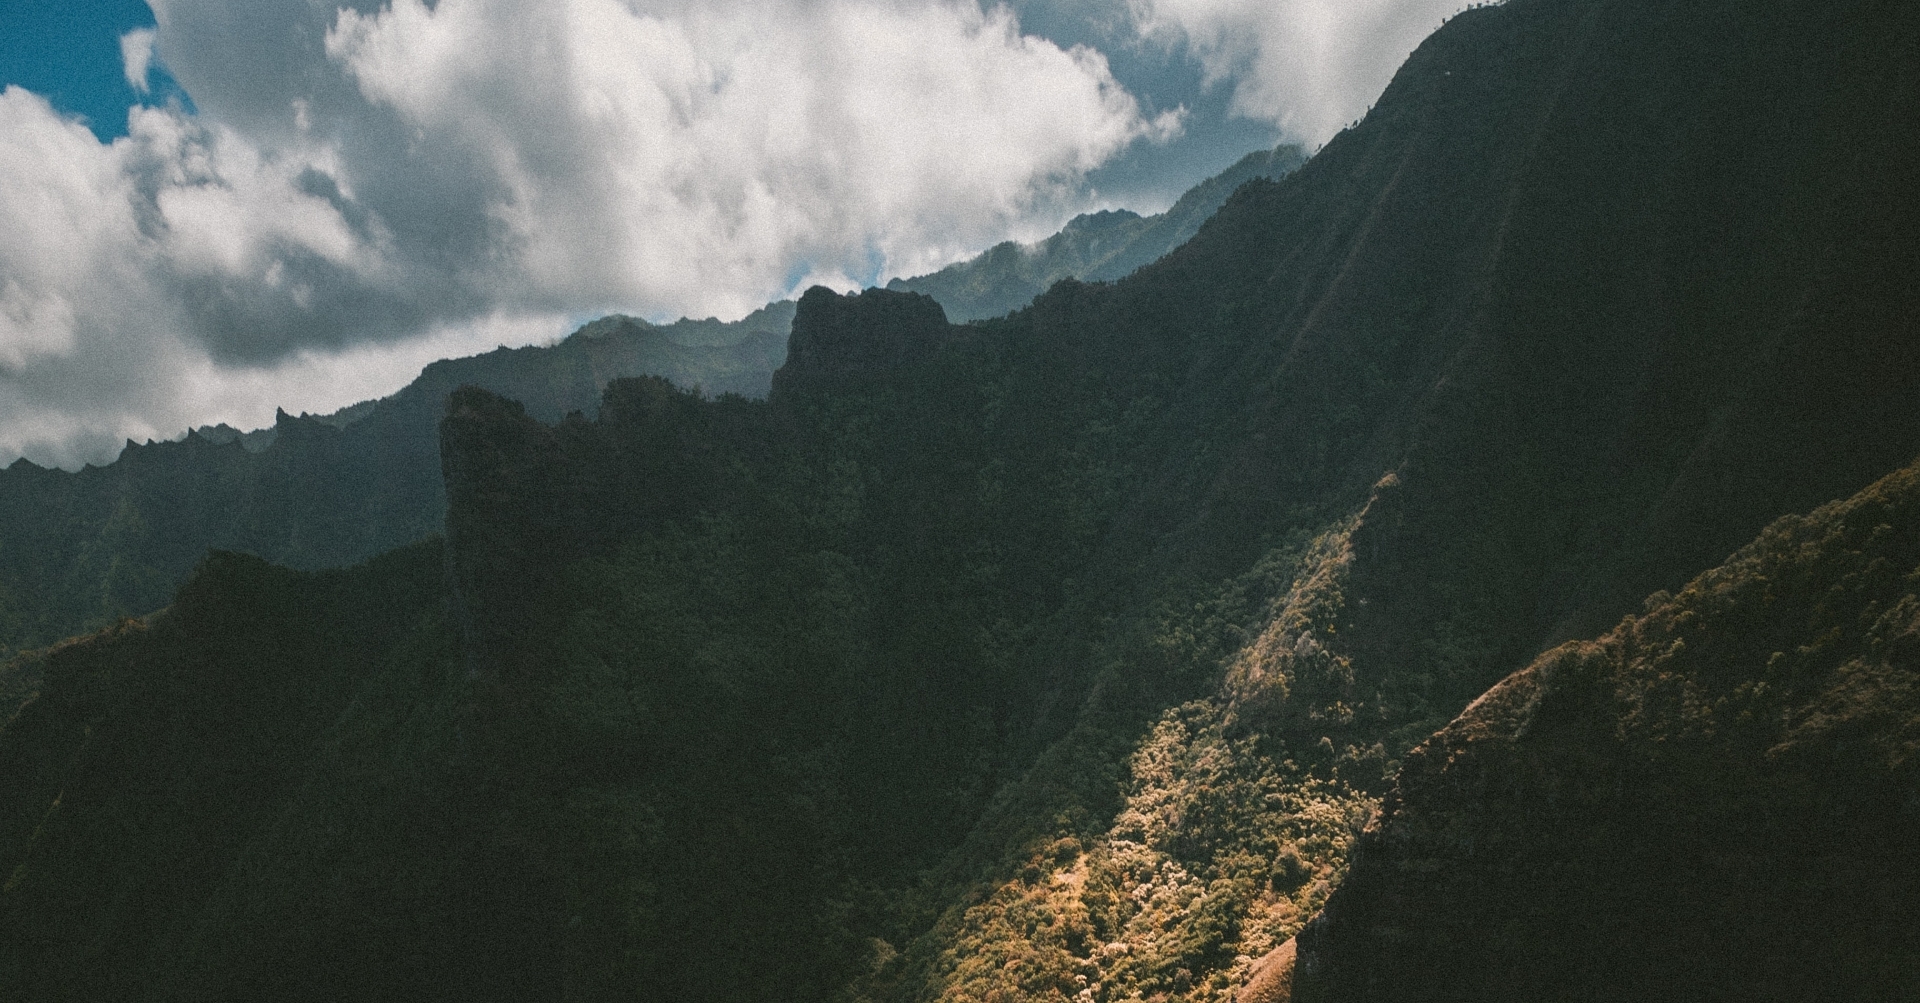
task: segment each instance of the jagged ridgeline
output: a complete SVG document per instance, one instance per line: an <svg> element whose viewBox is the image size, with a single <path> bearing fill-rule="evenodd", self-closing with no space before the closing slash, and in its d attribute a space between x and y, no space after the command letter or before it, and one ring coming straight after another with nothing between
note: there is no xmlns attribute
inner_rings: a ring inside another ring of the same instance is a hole
<svg viewBox="0 0 1920 1003"><path fill-rule="evenodd" d="M116 462L72 473L41 468L22 459L0 473L0 656L162 607L210 547L249 552L289 566L308 570L348 565L441 531L445 499L439 475L437 427L447 394L460 385L479 385L524 402L531 413L554 422L572 410L596 411L602 388L613 378L652 372L713 394L765 395L772 371L782 362L794 304L781 301L734 323L683 320L661 327L618 315L592 322L554 346L512 349L433 363L399 393L324 416L279 415L275 427L244 433L222 425L192 430L182 441L127 445Z"/></svg>
<svg viewBox="0 0 1920 1003"><path fill-rule="evenodd" d="M976 257L927 275L890 281L887 289L925 293L941 303L951 321L960 322L999 316L1028 305L1035 297L1062 279L1102 281L1120 279L1187 242L1239 186L1255 178L1280 179L1306 162L1306 152L1296 144L1284 144L1274 149L1248 154L1226 170L1183 194L1166 212L1144 217L1128 210L1109 210L1077 216L1055 235L1029 246L1005 241Z"/></svg>
<svg viewBox="0 0 1920 1003"><path fill-rule="evenodd" d="M1846 530L1861 579L1685 589L1783 515L1853 495L1920 454L1920 10L1870 3L1519 0L1457 16L1410 57L1372 113L1284 180L1239 189L1191 241L1112 284L1065 282L1005 319L950 325L918 294L808 292L767 400L702 400L656 380L614 381L595 419L536 420L522 404L463 388L440 428L448 509L444 558L427 543L349 571L303 574L211 559L168 613L9 667L6 686L40 693L0 732L0 989L18 997L1204 1001L1281 999L1292 937L1325 905L1320 972L1392 939L1367 909L1439 900L1383 959L1399 973L1461 928L1446 926L1447 885L1397 890L1375 861L1415 824L1404 871L1451 852L1451 811L1463 827L1543 835L1526 865L1587 888L1551 773L1587 764L1579 721L1537 717L1540 739L1566 732L1564 753L1481 757L1481 776L1509 775L1532 829L1454 807L1436 745L1420 743L1543 651L1644 609L1627 628L1667 649L1681 688L1640 687L1659 730L1686 679L1702 680L1706 717L1682 715L1661 811L1720 790L1709 819L1687 827L1622 822L1632 796L1575 799L1609 846L1604 875L1634 892L1513 916L1533 900L1489 895L1467 904L1499 924L1537 924L1540 944L1622 928L1654 897L1684 841L1765 814L1755 833L1842 833L1799 874L1748 894L1796 849L1686 887L1686 909L1655 917L1722 916L1746 903L1836 895L1795 918L1881 909L1884 897L1849 900L1866 869L1915 886L1910 856L1869 850L1826 806L1908 805L1907 702L1851 716L1767 780L1767 726L1741 731L1741 706L1795 714L1861 693L1905 693L1913 658L1897 610L1914 592L1910 491L1816 515L1758 545L1783 574L1853 511L1887 525ZM1863 948L1883 968L1844 973L1851 955L1746 965L1768 936L1691 940L1725 973L1727 996L1811 998L1902 983L1920 955L1900 934ZM1545 985L1569 998L1632 963L1560 966L1564 951L1454 962L1465 997ZM1555 674L1576 710L1584 693L1637 691L1646 653L1614 635ZM1639 782L1638 744L1593 764ZM1824 801L1795 776L1832 776L1843 790ZM1726 739L1686 731L1732 714Z"/></svg>

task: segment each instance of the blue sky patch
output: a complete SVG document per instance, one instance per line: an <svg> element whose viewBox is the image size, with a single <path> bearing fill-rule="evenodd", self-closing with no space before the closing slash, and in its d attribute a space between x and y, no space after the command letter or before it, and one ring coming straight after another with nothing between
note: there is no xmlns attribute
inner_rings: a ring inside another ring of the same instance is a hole
<svg viewBox="0 0 1920 1003"><path fill-rule="evenodd" d="M0 86L17 85L47 98L61 112L83 118L98 138L106 142L127 133L127 110L134 104L160 105L174 99L191 109L191 101L157 61L150 69L147 94L137 93L125 77L119 38L129 30L155 27L154 14L142 0L0 0Z"/></svg>

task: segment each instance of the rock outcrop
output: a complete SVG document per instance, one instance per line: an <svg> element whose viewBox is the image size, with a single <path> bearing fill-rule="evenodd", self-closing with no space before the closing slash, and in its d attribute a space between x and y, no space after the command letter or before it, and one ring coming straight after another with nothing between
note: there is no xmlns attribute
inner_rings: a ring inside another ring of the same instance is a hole
<svg viewBox="0 0 1920 1003"><path fill-rule="evenodd" d="M802 388L813 390L836 388L851 382L875 379L931 357L952 333L941 305L925 294L873 289L845 296L816 285L800 298L789 341L787 361L773 377L773 391L776 395Z"/></svg>

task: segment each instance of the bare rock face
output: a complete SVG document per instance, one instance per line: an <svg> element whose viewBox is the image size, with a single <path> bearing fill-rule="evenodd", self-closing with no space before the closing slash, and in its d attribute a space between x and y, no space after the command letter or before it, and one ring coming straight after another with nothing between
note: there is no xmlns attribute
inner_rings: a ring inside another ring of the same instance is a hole
<svg viewBox="0 0 1920 1003"><path fill-rule="evenodd" d="M1920 804L1920 464L1804 517L1788 517L1676 596L1656 592L1646 610L1595 641L1564 644L1502 682L1407 758L1395 791L1355 852L1349 878L1300 939L1298 998L1305 1000L1498 999L1896 999L1920 993L1920 844L1911 838Z"/></svg>

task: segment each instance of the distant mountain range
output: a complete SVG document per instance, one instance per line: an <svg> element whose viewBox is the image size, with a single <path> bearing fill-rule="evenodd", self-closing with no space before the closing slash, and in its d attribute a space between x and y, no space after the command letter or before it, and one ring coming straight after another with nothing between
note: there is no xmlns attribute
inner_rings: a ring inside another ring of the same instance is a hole
<svg viewBox="0 0 1920 1003"><path fill-rule="evenodd" d="M1108 281L1122 278L1187 242L1240 185L1256 178L1279 179L1306 163L1306 151L1297 145L1284 144L1272 150L1252 152L1220 174L1185 192L1167 212L1144 217L1126 210L1111 210L1075 217L1057 234L1030 246L1006 241L974 258L923 276L889 281L887 289L924 293L940 303L953 323L1000 316L1026 305L1060 280Z"/></svg>
<svg viewBox="0 0 1920 1003"><path fill-rule="evenodd" d="M280 416L274 426L245 432L225 425L199 427L180 441L128 445L116 462L70 474L20 461L0 473L0 656L163 606L207 548L245 551L301 570L344 566L439 531L444 516L436 429L447 394L461 385L478 386L519 401L541 421L556 422L572 410L593 416L611 379L651 374L711 395L764 397L782 360L795 304L782 300L735 322L684 319L661 326L619 315L594 321L555 346L516 349L433 363L399 393L325 415ZM954 317L984 316L1017 308L1060 278L1116 279L1183 243L1235 188L1254 177L1278 177L1303 162L1298 146L1254 153L1186 193L1168 212L1150 218L1120 211L1077 217L1058 235L1029 250L1007 243L941 272L906 281L927 287Z"/></svg>
<svg viewBox="0 0 1920 1003"><path fill-rule="evenodd" d="M204 556L164 610L5 662L0 688L16 705L0 732L0 998L27 1000L633 1000L683 1003L1395 1003L1418 1000L1907 1000L1920 990L1920 336L1920 139L1920 6L1876 0L1510 0L1455 15L1409 57L1368 115L1283 179L1247 181L1181 246L1113 283L1063 279L1009 315L957 325L933 297L909 290L805 291L764 397L696 395L657 375L608 380L593 415L553 410L598 380L555 362L511 396L470 385L410 405L437 422L444 530L346 567L307 572L226 550ZM373 413L341 427L289 418L263 453L195 441L165 447L256 460L337 450ZM374 521L349 508L332 523L272 516L287 552ZM128 540L154 537L158 509L122 490L105 523ZM213 479L157 484L154 506L232 497ZM344 459L278 482L271 498L321 497Z"/></svg>
<svg viewBox="0 0 1920 1003"><path fill-rule="evenodd" d="M343 566L441 531L444 508L437 429L448 393L467 384L511 396L546 421L558 421L570 412L596 413L605 384L618 377L651 372L709 393L765 396L771 373L783 359L794 303L775 303L734 324L687 321L659 327L619 315L592 322L554 346L510 349L432 364L397 394L322 416L280 414L274 427L243 433L222 425L192 430L183 440L127 445L116 462L75 472L39 468L24 458L0 473L0 653L45 644L73 633L161 608L210 548L246 551L301 570Z"/></svg>

